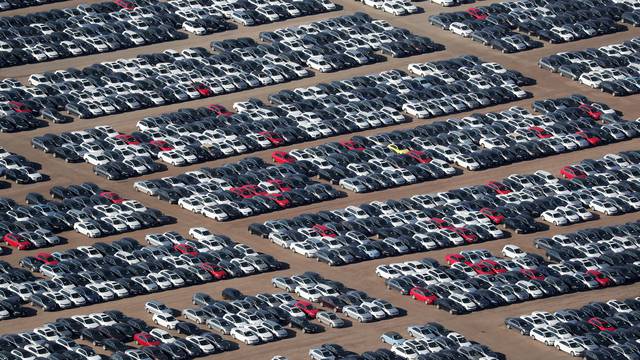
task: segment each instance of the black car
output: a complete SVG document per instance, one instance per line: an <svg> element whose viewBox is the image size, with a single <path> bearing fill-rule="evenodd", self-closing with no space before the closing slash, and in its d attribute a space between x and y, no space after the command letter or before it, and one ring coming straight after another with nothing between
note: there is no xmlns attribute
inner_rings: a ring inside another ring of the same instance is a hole
<svg viewBox="0 0 640 360"><path fill-rule="evenodd" d="M301 329L305 333L318 333L323 331L324 329L323 327L314 323L309 322L306 318L296 317L290 317L290 323L291 327Z"/></svg>
<svg viewBox="0 0 640 360"><path fill-rule="evenodd" d="M127 345L119 340L113 339L104 339L102 343L102 348L111 352L116 352L120 351L123 352L131 348L131 347Z"/></svg>

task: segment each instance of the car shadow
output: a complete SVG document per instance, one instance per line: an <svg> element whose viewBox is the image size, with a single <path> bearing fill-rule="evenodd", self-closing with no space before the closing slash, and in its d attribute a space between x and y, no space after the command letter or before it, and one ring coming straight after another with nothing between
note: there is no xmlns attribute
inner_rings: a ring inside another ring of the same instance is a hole
<svg viewBox="0 0 640 360"><path fill-rule="evenodd" d="M35 308L27 307L22 307L20 308L21 312L21 316L19 317L27 317L36 316L38 312Z"/></svg>
<svg viewBox="0 0 640 360"><path fill-rule="evenodd" d="M13 249L7 246L0 246L1 250L0 254L5 255L9 255L13 253Z"/></svg>

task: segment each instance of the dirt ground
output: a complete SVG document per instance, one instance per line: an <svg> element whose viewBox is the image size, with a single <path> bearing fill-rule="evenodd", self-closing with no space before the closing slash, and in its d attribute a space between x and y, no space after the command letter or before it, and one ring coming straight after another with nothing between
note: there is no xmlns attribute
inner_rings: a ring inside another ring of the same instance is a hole
<svg viewBox="0 0 640 360"><path fill-rule="evenodd" d="M208 292L218 299L223 288L234 287L248 294L275 290L269 285L272 276L314 271L375 296L384 298L407 310L407 316L343 329L330 329L322 334L306 335L299 333L293 338L254 347L241 345L239 350L214 356L219 359L267 359L278 354L294 359L307 358L308 349L332 341L358 352L384 347L379 342L380 333L396 330L406 335L406 326L432 321L436 321L515 360L568 359L566 355L504 328L503 319L537 310L552 310L580 306L588 302L640 295L640 284L574 294L528 302L460 316L454 316L387 290L374 272L375 266L386 263L432 257L441 260L445 254L463 249L449 249L366 262L339 268L332 268L292 253L248 233L247 226L254 222L294 216L300 213L339 208L371 201L405 197L419 193L442 191L463 186L479 184L515 173L528 173L542 168L557 174L560 167L581 159L598 157L608 153L640 148L639 139L472 173L468 172L456 177L366 194L352 194L344 198L226 223L218 223L135 191L132 186L134 181L174 175L204 166L215 166L241 159L236 157L180 168L170 167L168 171L123 181L111 182L93 175L89 164L66 164L30 147L32 136L82 129L99 125L110 125L120 131L129 132L135 129L135 123L142 118L189 107L218 103L228 106L251 97L266 100L267 95L282 89L291 89L395 68L404 69L411 63L451 58L462 54L472 54L488 61L495 61L537 80L537 85L525 88L535 97L511 104L493 107L482 111L502 110L514 105L529 106L533 100L579 93L623 111L626 119L635 119L640 116L639 97L614 98L536 67L538 58L558 52L607 45L640 36L640 30L631 27L628 31L562 45L547 44L542 48L517 54L503 54L428 24L427 16L444 11L455 11L470 7L442 8L430 3L417 2L426 12L403 17L395 17L351 0L334 0L345 8L341 11L294 19L282 22L199 37L191 36L185 40L72 59L0 69L0 78L15 77L23 82L32 73L76 67L172 48L178 50L195 46L208 47L210 41L243 36L257 37L258 33L359 11L408 29L414 33L427 36L447 47L445 51L402 59L389 59L385 62L334 73L317 74L312 77L288 83L205 99L88 120L77 120L69 124L57 125L17 134L0 134L0 145L41 164L45 173L51 176L51 181L30 185L15 185L0 192L0 196L12 198L22 202L28 192L47 193L50 187L89 181L160 210L178 219L177 224L125 234L141 241L147 233L175 230L185 234L190 227L203 226L272 255L290 265L289 270L185 288L97 305L0 322L0 334L31 329L56 318L111 309L117 309L150 322L150 318L143 310L143 303L153 298L180 309L190 306L191 295L196 291ZM506 243L516 244L528 251L541 252L533 248L533 239L587 227L619 224L640 218L636 213L615 217L603 217L597 220L529 235L516 235L511 238L469 246L463 248L486 248L497 254ZM91 2L73 0L39 7L2 12L1 17ZM73 232L62 233L68 243L46 250L51 252L94 242ZM415 120L409 123L360 133L366 135L415 126L434 120ZM39 251L13 252L0 258L16 266L20 258ZM350 138L346 135L287 147L283 150ZM271 151L264 151L252 155L268 159ZM108 242L123 236L113 236L97 240ZM482 1L477 4L485 5L496 1Z"/></svg>

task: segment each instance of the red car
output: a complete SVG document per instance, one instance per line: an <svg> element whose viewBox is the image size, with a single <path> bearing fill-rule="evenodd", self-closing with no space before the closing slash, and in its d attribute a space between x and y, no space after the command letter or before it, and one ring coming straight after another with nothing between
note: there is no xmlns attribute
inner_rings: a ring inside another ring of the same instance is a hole
<svg viewBox="0 0 640 360"><path fill-rule="evenodd" d="M119 139L123 141L129 145L139 145L140 143L136 138L131 135L125 134L120 134L115 136L116 139Z"/></svg>
<svg viewBox="0 0 640 360"><path fill-rule="evenodd" d="M229 191L245 199L251 198L255 196L255 193L253 192L249 189L243 186L241 187L236 187L229 189Z"/></svg>
<svg viewBox="0 0 640 360"><path fill-rule="evenodd" d="M160 345L160 341L147 332L139 332L141 333L136 333L133 337L133 339L138 345L143 346L158 346Z"/></svg>
<svg viewBox="0 0 640 360"><path fill-rule="evenodd" d="M272 158L275 163L281 163L279 164L288 163L295 163L296 159L294 158L286 152L282 151L274 151L271 155Z"/></svg>
<svg viewBox="0 0 640 360"><path fill-rule="evenodd" d="M15 247L20 250L26 250L31 248L32 244L28 241L23 239L19 234L12 233L8 233L4 235L2 239L6 244L10 246Z"/></svg>
<svg viewBox="0 0 640 360"><path fill-rule="evenodd" d="M188 255L195 256L198 254L198 250L191 246L187 244L176 244L175 246L174 244L174 249L182 254L186 254Z"/></svg>
<svg viewBox="0 0 640 360"><path fill-rule="evenodd" d="M216 115L221 116L229 116L233 115L233 113L227 110L223 105L217 104L212 104L207 107L207 108L215 113Z"/></svg>
<svg viewBox="0 0 640 360"><path fill-rule="evenodd" d="M428 163L432 161L432 158L431 158L424 153L424 152L416 150L410 150L409 152L404 155L407 156L411 158L415 161L419 163Z"/></svg>
<svg viewBox="0 0 640 360"><path fill-rule="evenodd" d="M578 106L579 109L583 111L590 117L595 120L599 120L602 114L602 112L601 112L590 105L586 104L583 103Z"/></svg>
<svg viewBox="0 0 640 360"><path fill-rule="evenodd" d="M148 143L159 148L160 151L169 151L174 149L168 142L161 140L153 140Z"/></svg>
<svg viewBox="0 0 640 360"><path fill-rule="evenodd" d="M545 279L544 275L538 271L533 269L520 269L520 273L521 273L528 277L529 279L534 280L541 280L541 281Z"/></svg>
<svg viewBox="0 0 640 360"><path fill-rule="evenodd" d="M341 142L339 143L346 148L348 150L360 151L364 151L365 149L364 147L352 140L347 141Z"/></svg>
<svg viewBox="0 0 640 360"><path fill-rule="evenodd" d="M291 190L292 188L286 184L283 180L277 179L273 179L265 181L269 183L270 183L277 187L280 192L286 192Z"/></svg>
<svg viewBox="0 0 640 360"><path fill-rule="evenodd" d="M194 86L195 89L201 96L206 97L214 95L213 91L206 85L203 83L198 83L194 84Z"/></svg>
<svg viewBox="0 0 640 360"><path fill-rule="evenodd" d="M315 308L310 302L303 300L299 300L294 303L294 306L298 308L307 315L310 319L315 319L317 314L320 310L320 309Z"/></svg>
<svg viewBox="0 0 640 360"><path fill-rule="evenodd" d="M267 194L264 196L266 196L274 200L281 208L285 208L289 206L290 206L290 201L281 194Z"/></svg>
<svg viewBox="0 0 640 360"><path fill-rule="evenodd" d="M582 137L586 140L592 145L598 145L601 141L601 140L598 136L588 133L584 131L578 131L580 132L576 132L576 134Z"/></svg>
<svg viewBox="0 0 640 360"><path fill-rule="evenodd" d="M122 8L127 10L131 10L135 9L135 5L132 3L126 0L115 0L114 3Z"/></svg>
<svg viewBox="0 0 640 360"><path fill-rule="evenodd" d="M227 272L221 267L220 266L208 263L202 263L201 265L200 263L200 268L210 273L213 277L217 279L217 280L226 279L228 276Z"/></svg>
<svg viewBox="0 0 640 360"><path fill-rule="evenodd" d="M246 189L254 194L254 196L257 195L262 195L264 196L269 195L269 194L257 185L251 184L246 184L248 185L244 185L243 188Z"/></svg>
<svg viewBox="0 0 640 360"><path fill-rule="evenodd" d="M337 233L325 225L317 224L312 227L312 228L316 230L321 236L324 236L333 238L337 237Z"/></svg>
<svg viewBox="0 0 640 360"><path fill-rule="evenodd" d="M589 319L586 322L594 326L600 330L601 331L615 331L616 327L610 324L605 320L601 318L597 317L593 317Z"/></svg>
<svg viewBox="0 0 640 360"><path fill-rule="evenodd" d="M452 225L450 224L445 220L440 218L431 218L431 221L437 226L441 229L446 229L454 231L457 229Z"/></svg>
<svg viewBox="0 0 640 360"><path fill-rule="evenodd" d="M453 254L449 254L445 256L445 261L450 265L455 263L462 262L468 265L472 264L471 263L465 256L457 253Z"/></svg>
<svg viewBox="0 0 640 360"><path fill-rule="evenodd" d="M607 287L613 284L613 281L605 275L599 271L595 270L590 270L586 272L586 273L593 276L598 283L603 287Z"/></svg>
<svg viewBox="0 0 640 360"><path fill-rule="evenodd" d="M548 131L541 127L535 126L533 126L528 129L532 131L533 131L536 136L541 139L544 139L553 137L553 134L549 133Z"/></svg>
<svg viewBox="0 0 640 360"><path fill-rule="evenodd" d="M8 103L12 110L16 112L17 113L30 113L33 111L28 106L20 102L16 101L9 101Z"/></svg>
<svg viewBox="0 0 640 360"><path fill-rule="evenodd" d="M467 13L477 20L484 20L488 18L488 14L484 11L478 8L469 8L468 10L467 8Z"/></svg>
<svg viewBox="0 0 640 360"><path fill-rule="evenodd" d="M56 265L60 262L59 261L49 253L48 253L42 252L44 253L39 253L34 257L38 260L42 262L47 265Z"/></svg>
<svg viewBox="0 0 640 360"><path fill-rule="evenodd" d="M464 228L457 228L453 230L455 232L463 238L466 243L473 243L477 242L478 238L478 236L468 229Z"/></svg>
<svg viewBox="0 0 640 360"><path fill-rule="evenodd" d="M419 287L414 287L410 290L409 294L415 300L423 302L427 304L434 304L437 299L437 297L434 293L427 289Z"/></svg>
<svg viewBox="0 0 640 360"><path fill-rule="evenodd" d="M284 145L284 139L278 134L274 132L267 131L259 132L259 134L263 136L268 140L275 146L279 146Z"/></svg>
<svg viewBox="0 0 640 360"><path fill-rule="evenodd" d="M123 202L127 200L123 198L118 194L114 192L110 192L106 191L108 192L103 192L99 193L99 196L107 199L113 203L114 204L118 204Z"/></svg>
<svg viewBox="0 0 640 360"><path fill-rule="evenodd" d="M581 170L577 168L570 166L566 166L562 168L561 167L560 173L563 177L570 180L576 178L580 179L584 179L587 178L587 174Z"/></svg>
<svg viewBox="0 0 640 360"><path fill-rule="evenodd" d="M484 215L495 224L499 224L503 222L505 219L504 215L503 215L499 213L495 210L490 208L481 208L480 213Z"/></svg>
<svg viewBox="0 0 640 360"><path fill-rule="evenodd" d="M495 261L489 259L485 259L480 262L480 263L484 264L491 268L496 274L500 273L504 273L508 271L501 265Z"/></svg>
<svg viewBox="0 0 640 360"><path fill-rule="evenodd" d="M508 194L512 192L510 188L503 184L499 182L495 181L490 181L485 185L494 191L498 194Z"/></svg>
<svg viewBox="0 0 640 360"><path fill-rule="evenodd" d="M479 275L495 275L495 271L489 266L485 263L480 262L475 264L471 264L470 267Z"/></svg>

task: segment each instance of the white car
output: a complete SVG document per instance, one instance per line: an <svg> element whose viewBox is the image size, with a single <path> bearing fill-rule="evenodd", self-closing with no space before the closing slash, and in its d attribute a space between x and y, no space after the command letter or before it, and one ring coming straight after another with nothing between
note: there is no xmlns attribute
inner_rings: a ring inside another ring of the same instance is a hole
<svg viewBox="0 0 640 360"><path fill-rule="evenodd" d="M318 302L319 300L323 295L323 294L314 287L308 286L299 286L295 288L295 293L302 298L309 301L314 302Z"/></svg>
<svg viewBox="0 0 640 360"><path fill-rule="evenodd" d="M235 339L244 343L248 345L255 345L260 343L261 341L260 339L253 331L246 327L237 327L232 329L230 335Z"/></svg>
<svg viewBox="0 0 640 360"><path fill-rule="evenodd" d="M210 240L214 238L215 236L214 234L210 232L211 231L206 228L202 227L193 227L195 228L190 228L188 232L188 235L195 239L199 241L206 240Z"/></svg>
<svg viewBox="0 0 640 360"><path fill-rule="evenodd" d="M207 33L206 29L202 26L194 22L190 21L185 21L182 26L183 30L188 31L186 32L192 33L198 35L204 35Z"/></svg>
<svg viewBox="0 0 640 360"><path fill-rule="evenodd" d="M521 248L516 245L508 244L503 247L502 252L503 256L513 259L518 258L524 257L528 254L521 249Z"/></svg>
<svg viewBox="0 0 640 360"><path fill-rule="evenodd" d="M560 340L555 340L554 347L559 350L567 353L574 357L581 356L587 349L583 348L585 347L577 341L573 339L564 339Z"/></svg>
<svg viewBox="0 0 640 360"><path fill-rule="evenodd" d="M170 329L175 329L175 328L179 323L179 321L173 316L168 314L162 313L158 313L153 315L152 320L154 323L160 326Z"/></svg>
<svg viewBox="0 0 640 360"><path fill-rule="evenodd" d="M394 1L387 1L381 6L382 10L395 16L399 16L407 14L407 10L403 7L401 3Z"/></svg>
<svg viewBox="0 0 640 360"><path fill-rule="evenodd" d="M392 267L391 267L387 265L379 265L376 269L376 275L384 279L391 279L401 277L403 274L398 271Z"/></svg>
<svg viewBox="0 0 640 360"><path fill-rule="evenodd" d="M163 343L172 343L176 341L176 338L174 337L166 331L158 328L154 328L148 333L159 340Z"/></svg>
<svg viewBox="0 0 640 360"><path fill-rule="evenodd" d="M159 152L158 157L160 160L171 165L176 166L182 166L187 165L187 160L179 153L174 149L175 150L163 151Z"/></svg>
<svg viewBox="0 0 640 360"><path fill-rule="evenodd" d="M619 209L609 202L605 200L601 200L595 199L597 200L594 200L589 203L589 207L593 210L604 214L608 216L615 215L619 213Z"/></svg>
<svg viewBox="0 0 640 360"><path fill-rule="evenodd" d="M94 165L101 165L109 163L109 159L105 156L103 154L87 153L83 156L83 159L88 163Z"/></svg>
<svg viewBox="0 0 640 360"><path fill-rule="evenodd" d="M215 352L216 352L216 347L206 338L202 336L195 335L191 335L191 336L186 337L186 340L190 342L192 344L196 346L205 354L211 354Z"/></svg>
<svg viewBox="0 0 640 360"><path fill-rule="evenodd" d="M473 32L473 30L467 25L463 23L459 22L454 22L449 25L449 31L450 31L455 34L465 37L470 37Z"/></svg>
<svg viewBox="0 0 640 360"><path fill-rule="evenodd" d="M550 346L554 344L558 338L550 331L542 327L537 327L539 328L535 328L530 331L530 337L533 339L541 342L548 346Z"/></svg>
<svg viewBox="0 0 640 360"><path fill-rule="evenodd" d="M225 221L229 219L229 214L228 214L223 210L219 207L215 206L206 206L201 209L201 213L206 217L220 222L221 221Z"/></svg>
<svg viewBox="0 0 640 360"><path fill-rule="evenodd" d="M455 0L431 0L432 3L438 4L444 7L448 7L457 5L459 3Z"/></svg>
<svg viewBox="0 0 640 360"><path fill-rule="evenodd" d="M323 56L312 56L307 59L306 63L309 67L313 69L324 73L325 72L329 72L333 70L333 67L325 60Z"/></svg>
<svg viewBox="0 0 640 360"><path fill-rule="evenodd" d="M309 350L308 354L310 359L315 360L335 360L336 358L334 354L330 351L328 349L318 348L313 348Z"/></svg>
<svg viewBox="0 0 640 360"><path fill-rule="evenodd" d="M92 238L98 237L102 234L100 230L91 222L78 222L74 224L74 230L79 233L89 237Z"/></svg>
<svg viewBox="0 0 640 360"><path fill-rule="evenodd" d="M291 246L291 250L296 253L303 255L308 258L312 258L316 257L316 254L318 250L314 247L309 243L309 242L306 241L302 242L297 242L292 244Z"/></svg>
<svg viewBox="0 0 640 360"><path fill-rule="evenodd" d="M348 305L350 306L346 306L342 309L343 313L349 317L362 323L370 322L374 320L373 315L360 306L352 305Z"/></svg>
<svg viewBox="0 0 640 360"><path fill-rule="evenodd" d="M476 170L480 168L480 164L477 162L471 157L467 155L457 155L454 160L455 164L468 170Z"/></svg>
<svg viewBox="0 0 640 360"><path fill-rule="evenodd" d="M316 318L319 322L327 325L333 328L340 328L345 326L345 322L334 313L332 312L325 311L321 311L316 314Z"/></svg>
<svg viewBox="0 0 640 360"><path fill-rule="evenodd" d="M561 226L570 224L569 220L563 214L558 211L554 210L546 210L541 214L541 218L545 221L552 224L557 226Z"/></svg>

